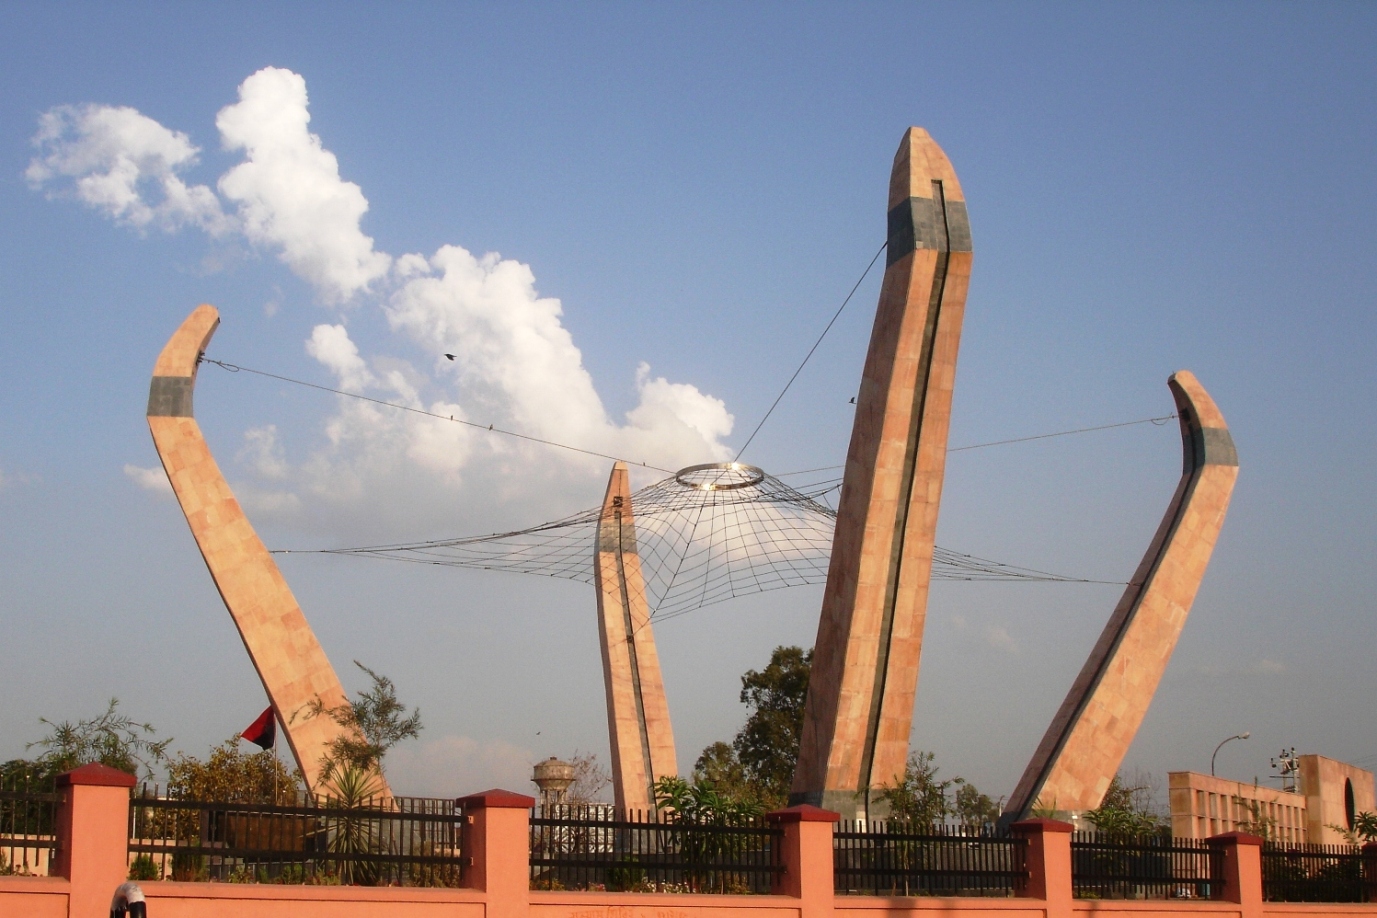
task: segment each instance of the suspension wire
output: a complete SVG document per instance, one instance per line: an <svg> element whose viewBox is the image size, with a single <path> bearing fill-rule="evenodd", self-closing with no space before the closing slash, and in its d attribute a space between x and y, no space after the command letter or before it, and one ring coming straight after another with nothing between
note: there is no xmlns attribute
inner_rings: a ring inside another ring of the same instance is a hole
<svg viewBox="0 0 1377 918"><path fill-rule="evenodd" d="M763 417L736 455L734 461L740 461L741 457L764 425L808 362L867 276L880 255L887 246L887 240L879 248L860 277L830 320Z"/></svg>
<svg viewBox="0 0 1377 918"><path fill-rule="evenodd" d="M391 402L310 382L209 358L202 355L199 361L216 365L232 373L244 372L310 388L436 419L456 423L486 432L500 434L539 444L605 459L625 462L629 465L637 466L672 475L675 470L661 468L642 461L632 460L565 444L497 427L493 424L485 425L449 415L443 415L418 408Z"/></svg>
<svg viewBox="0 0 1377 918"><path fill-rule="evenodd" d="M948 449L949 453L1032 441L1070 435L1138 425L1150 423L1156 426L1161 426L1167 422L1179 416L1174 412L1163 416L1089 427L1059 432L989 442Z"/></svg>
<svg viewBox="0 0 1377 918"><path fill-rule="evenodd" d="M844 464L831 466L814 468L779 474L774 477L780 478L796 476L817 472L832 471L845 468Z"/></svg>
<svg viewBox="0 0 1377 918"><path fill-rule="evenodd" d="M830 563L836 511L819 500L837 486L831 480L795 489L761 471L759 481L726 490L703 490L671 477L639 489L629 500L643 579L635 597L644 601L651 621L659 622L734 598L783 588L825 583ZM604 509L599 506L523 529L486 535L332 549L274 550L274 554L341 555L424 565L529 574L593 583L599 525L604 522ZM1003 581L1122 585L1122 582L1068 576L934 547L932 577L934 581Z"/></svg>
<svg viewBox="0 0 1377 918"><path fill-rule="evenodd" d="M1171 420L1179 417L1175 412L1162 416L1088 427L1051 433L981 443L947 449L949 453L965 451L1079 434L1151 423L1156 426L1161 426ZM776 474L775 477L782 478L824 471L833 471L846 468L844 464Z"/></svg>

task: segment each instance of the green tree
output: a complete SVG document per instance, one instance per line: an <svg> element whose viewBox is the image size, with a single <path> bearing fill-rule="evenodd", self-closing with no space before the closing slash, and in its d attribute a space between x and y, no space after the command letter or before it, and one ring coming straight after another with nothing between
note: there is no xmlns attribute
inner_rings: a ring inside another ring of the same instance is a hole
<svg viewBox="0 0 1377 918"><path fill-rule="evenodd" d="M1167 820L1153 807L1151 780L1138 773L1127 780L1120 772L1113 779L1099 807L1086 814L1100 832L1112 835L1137 836L1160 834L1170 829Z"/></svg>
<svg viewBox="0 0 1377 918"><path fill-rule="evenodd" d="M764 812L760 805L752 801L737 799L722 794L709 782L691 783L679 776L668 776L658 780L654 786L656 811L673 813L674 820L695 825L743 825Z"/></svg>
<svg viewBox="0 0 1377 918"><path fill-rule="evenodd" d="M1377 841L1377 813L1365 811L1356 814L1352 828L1327 823L1326 828L1333 829L1341 834L1350 845L1361 846L1367 843ZM1240 831L1251 831L1255 834L1262 834L1251 829L1245 829L1240 824ZM1269 839L1273 836L1264 834L1263 837Z"/></svg>
<svg viewBox="0 0 1377 918"><path fill-rule="evenodd" d="M299 773L284 766L268 749L248 754L243 751L237 735L212 748L206 761L181 753L167 762L169 796L198 801L291 804L297 800L301 787Z"/></svg>
<svg viewBox="0 0 1377 918"><path fill-rule="evenodd" d="M952 782L959 785L954 794L951 812L963 827L972 832L979 832L996 823L1002 811L1001 801L994 800L979 791L974 785L957 778Z"/></svg>
<svg viewBox="0 0 1377 918"><path fill-rule="evenodd" d="M668 776L657 781L654 786L656 808L665 821L688 826L744 826L752 824L764 811L758 803L721 794L709 781L692 783L678 776ZM732 871L717 871L702 865L731 859L746 852L751 844L750 835L704 831L689 828L678 835L679 852L692 867L687 872L688 886L694 892L741 892L739 880Z"/></svg>
<svg viewBox="0 0 1377 918"><path fill-rule="evenodd" d="M111 698L105 711L96 717L75 721L54 722L40 717L40 722L49 728L49 734L26 747L42 749L42 753L32 760L16 760L5 765L7 774L25 771L34 778L43 779L91 763L103 764L137 776L142 769L145 778L152 778L154 765L164 762L171 739L155 740L157 730L150 724L138 722L118 711L119 699Z"/></svg>
<svg viewBox="0 0 1377 918"><path fill-rule="evenodd" d="M726 742L718 741L705 748L695 763L692 777L695 784L711 784L723 793L736 799L754 799L757 795L756 789L750 785L744 766L740 762L732 745Z"/></svg>
<svg viewBox="0 0 1377 918"><path fill-rule="evenodd" d="M761 789L768 804L784 804L787 800L800 745L804 712L813 654L798 647L781 647L773 651L768 665L761 671L752 670L743 675L740 699L751 710L747 720L733 742L737 757L746 773Z"/></svg>
<svg viewBox="0 0 1377 918"><path fill-rule="evenodd" d="M938 768L934 765L935 753L916 751L909 755L903 775L897 777L893 784L882 787L877 798L889 805L891 818L907 821L920 828L942 825L950 810L947 796L949 788L965 782L960 779L938 780Z"/></svg>
<svg viewBox="0 0 1377 918"><path fill-rule="evenodd" d="M356 796L360 790L378 782L368 780L369 776L382 776L385 753L402 740L417 737L423 727L418 708L407 715L406 706L398 700L394 684L390 678L380 675L355 659L354 664L371 678L370 689L359 692L355 699L329 708L318 696L308 707L306 717L328 716L345 730L331 741L322 760L324 781L329 785L336 785L347 779L351 796Z"/></svg>
<svg viewBox="0 0 1377 918"><path fill-rule="evenodd" d="M694 783L711 784L718 795L752 803L762 808L776 808L786 805L797 759L802 730L803 717L813 653L798 647L775 647L768 664L762 671L749 670L742 677L741 701L749 709L747 720L730 745L721 741L706 747L694 766Z"/></svg>

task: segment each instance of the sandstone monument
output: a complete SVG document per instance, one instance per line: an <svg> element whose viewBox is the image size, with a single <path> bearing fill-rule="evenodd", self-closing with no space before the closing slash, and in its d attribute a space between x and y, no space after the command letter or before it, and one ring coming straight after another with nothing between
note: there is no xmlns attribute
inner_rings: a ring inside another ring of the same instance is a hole
<svg viewBox="0 0 1377 918"><path fill-rule="evenodd" d="M660 778L678 774L672 727L652 629L637 545L628 470L624 462L616 462L610 478L597 531L595 575L600 640L605 682L615 806L625 810L654 810L653 784Z"/></svg>
<svg viewBox="0 0 1377 918"><path fill-rule="evenodd" d="M308 708L318 699L329 709L348 702L344 689L275 562L245 516L207 446L191 407L199 362L220 320L216 308L202 304L184 321L165 346L156 363L150 387L147 420L162 463L212 577L232 617L286 735L291 750L310 790L319 790L322 764L330 743L343 729L328 716L309 717ZM383 783L382 794L391 795Z"/></svg>
<svg viewBox="0 0 1377 918"><path fill-rule="evenodd" d="M1168 379L1179 417L1184 457L1184 471L1158 530L1107 625L1027 767L1005 810L1005 822L1027 817L1035 810L1074 815L1099 806L1145 715L1182 630L1221 529L1238 472L1238 456L1224 418L1206 391L1189 371L1180 371Z"/></svg>
<svg viewBox="0 0 1377 918"><path fill-rule="evenodd" d="M895 157L889 188L886 268L859 393L817 637L800 753L789 800L834 809L847 817L870 814L872 789L888 784L903 772L907 758L945 461L956 362L972 259L970 228L961 187L945 154L922 128L909 128Z"/></svg>

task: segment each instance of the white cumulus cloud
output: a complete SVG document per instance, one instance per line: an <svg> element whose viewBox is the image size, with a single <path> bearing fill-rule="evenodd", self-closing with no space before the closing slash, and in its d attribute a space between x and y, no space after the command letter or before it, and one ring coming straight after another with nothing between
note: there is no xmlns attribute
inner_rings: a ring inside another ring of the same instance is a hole
<svg viewBox="0 0 1377 918"><path fill-rule="evenodd" d="M268 67L248 77L239 88L240 101L221 110L215 121L227 149L245 151L246 161L234 167L219 180L220 193L237 205L244 232L251 242L280 249L281 260L333 302L345 300L388 273L392 258L374 249L373 242L358 226L369 205L358 185L341 179L337 159L308 128L310 119L305 79L289 70Z"/></svg>
<svg viewBox="0 0 1377 918"><path fill-rule="evenodd" d="M412 261L412 276L392 295L387 308L388 321L429 355L476 407L482 407L523 432L579 448L620 455L657 465L728 458L728 450L719 440L732 430L733 419L721 401L703 394L696 387L651 377L648 365L642 364L636 374L641 403L629 412L624 426L610 420L571 336L560 320L564 309L558 299L539 296L530 267L492 252L479 258L459 246L447 245L438 250L425 273Z"/></svg>
<svg viewBox="0 0 1377 918"><path fill-rule="evenodd" d="M246 463L261 477L274 480L285 478L290 470L278 442L276 426L270 424L262 427L252 428L245 432L244 437L245 443L238 456L239 460Z"/></svg>
<svg viewBox="0 0 1377 918"><path fill-rule="evenodd" d="M171 231L186 225L197 226L216 236L232 228L215 194L206 185L187 185L178 174L195 165L199 151L184 133L173 131L132 108L91 105L61 106L42 114L33 142L41 154L32 160L25 174L30 184L37 189L63 178L72 180L72 189L78 199L121 223L142 229L152 226Z"/></svg>
<svg viewBox="0 0 1377 918"><path fill-rule="evenodd" d="M347 391L359 391L376 381L344 326L323 324L315 327L306 344L307 353L325 366L336 376L341 388Z"/></svg>
<svg viewBox="0 0 1377 918"><path fill-rule="evenodd" d="M160 467L145 468L131 464L125 464L123 468L124 474L139 487L155 493L169 495L173 494L171 485L164 470Z"/></svg>
<svg viewBox="0 0 1377 918"><path fill-rule="evenodd" d="M315 325L304 349L348 392L406 406L412 413L342 398L321 429L323 436L294 463L274 426L249 430L238 460L253 479L244 485L247 503L284 521L337 527L343 513L357 520L410 519L442 508L435 495L470 487L490 502L516 498L532 502L606 467L606 460L577 452L583 450L663 469L731 457L724 441L735 421L723 402L691 385L655 376L646 362L635 369L636 405L621 419L610 417L564 320L561 300L540 294L531 266L493 253L478 255L457 244L440 245L431 257L412 253L393 258L360 229L370 205L358 185L343 179L338 159L311 130L306 80L290 70L268 67L243 80L236 101L220 110L215 120L224 148L244 157L211 187L185 184L179 175L196 164L199 151L189 138L130 108L88 105L56 108L43 115L34 141L41 151L27 170L33 186L73 194L121 224L172 230L189 225L217 235L236 233L249 244L275 253L291 271L311 284L325 303L341 306L370 296L387 326L357 342L343 322ZM160 471L129 466L125 473L146 488L166 483ZM483 431L488 424L577 449L565 450Z"/></svg>

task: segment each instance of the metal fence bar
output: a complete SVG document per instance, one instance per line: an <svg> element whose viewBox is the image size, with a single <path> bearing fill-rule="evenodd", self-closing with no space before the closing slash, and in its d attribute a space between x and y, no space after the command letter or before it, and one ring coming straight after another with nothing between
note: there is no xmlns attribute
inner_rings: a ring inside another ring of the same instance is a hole
<svg viewBox="0 0 1377 918"><path fill-rule="evenodd" d="M1371 902L1370 889L1364 869L1364 856L1360 848L1343 845L1297 844L1293 845L1266 844L1262 849L1261 860L1264 899L1270 901L1311 902Z"/></svg>
<svg viewBox="0 0 1377 918"><path fill-rule="evenodd" d="M145 794L131 799L129 851L134 855L133 874L140 879L211 880L234 882L428 886L460 886L463 812L452 801L397 798L370 802L363 806L342 806L328 799L305 799L287 806L178 800Z"/></svg>
<svg viewBox="0 0 1377 918"><path fill-rule="evenodd" d="M715 893L769 893L775 875L781 872L778 842L783 832L756 818L734 825L702 825L677 822L661 813L619 813L608 807L571 807L561 805L533 811L530 823L530 875L533 888L627 891L661 891Z"/></svg>
<svg viewBox="0 0 1377 918"><path fill-rule="evenodd" d="M47 876L55 854L57 813L61 800L52 778L37 779L27 774L16 774L0 779L0 875L22 875Z"/></svg>
<svg viewBox="0 0 1377 918"><path fill-rule="evenodd" d="M898 821L885 822L841 821L834 832L834 882L837 893L874 895L1013 896L1027 879L1026 840L952 826L914 826Z"/></svg>
<svg viewBox="0 0 1377 918"><path fill-rule="evenodd" d="M1125 837L1092 833L1075 833L1071 841L1073 895L1078 898L1119 899L1207 899L1218 892L1222 878L1222 853L1201 840L1160 836Z"/></svg>

